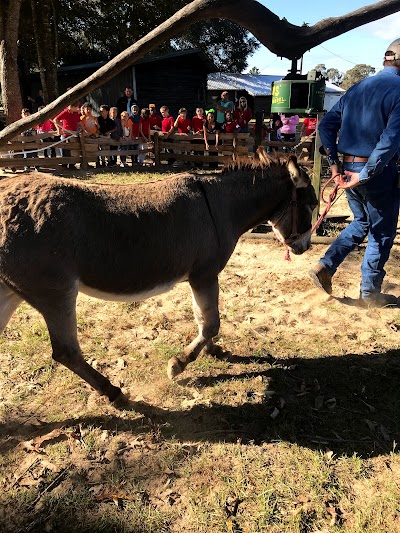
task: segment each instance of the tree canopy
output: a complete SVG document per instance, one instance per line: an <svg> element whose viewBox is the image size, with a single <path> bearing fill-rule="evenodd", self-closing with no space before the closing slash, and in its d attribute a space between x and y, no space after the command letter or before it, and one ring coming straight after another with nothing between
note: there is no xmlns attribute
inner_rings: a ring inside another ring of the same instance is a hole
<svg viewBox="0 0 400 533"><path fill-rule="evenodd" d="M328 68L323 64L319 64L314 67L314 69L320 71L325 78L329 80L329 81L338 85L346 90L356 83L369 76L375 73L375 68L369 65L363 64L359 64L350 69L344 73L341 72L334 68Z"/></svg>

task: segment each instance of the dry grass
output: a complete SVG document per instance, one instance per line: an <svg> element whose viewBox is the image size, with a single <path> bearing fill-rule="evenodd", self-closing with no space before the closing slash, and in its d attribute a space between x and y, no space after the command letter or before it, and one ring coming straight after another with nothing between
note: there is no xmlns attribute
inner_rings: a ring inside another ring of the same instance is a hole
<svg viewBox="0 0 400 533"><path fill-rule="evenodd" d="M5 532L101 532L158 533L358 532L400 532L400 462L397 448L400 437L399 351L400 310L364 310L356 306L362 249L353 253L335 277L335 298L328 298L313 288L306 273L325 248L317 245L305 255L285 263L283 249L275 242L242 239L221 277L221 328L219 342L233 353L220 360L201 355L174 384L168 381L165 370L168 358L180 351L195 334L188 287L183 283L169 293L136 305L110 303L79 296L78 325L82 349L92 364L137 400L135 410L119 411L105 402L73 373L53 363L44 319L27 305L20 306L0 340L0 475L1 482L0 531ZM398 283L400 251L396 243L387 269L391 292L400 294ZM96 181L147 179L143 174L96 175ZM335 209L346 209L344 202Z"/></svg>

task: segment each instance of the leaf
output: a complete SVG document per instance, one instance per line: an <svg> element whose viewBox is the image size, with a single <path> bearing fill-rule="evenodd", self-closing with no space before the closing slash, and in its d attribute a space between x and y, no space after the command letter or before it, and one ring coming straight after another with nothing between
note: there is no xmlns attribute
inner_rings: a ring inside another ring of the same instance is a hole
<svg viewBox="0 0 400 533"><path fill-rule="evenodd" d="M73 430L55 429L49 433L40 437L37 437L29 441L25 441L21 443L21 448L27 451L32 451L40 453L41 449L44 445L52 444L63 441L68 440L71 438L77 438L76 434Z"/></svg>

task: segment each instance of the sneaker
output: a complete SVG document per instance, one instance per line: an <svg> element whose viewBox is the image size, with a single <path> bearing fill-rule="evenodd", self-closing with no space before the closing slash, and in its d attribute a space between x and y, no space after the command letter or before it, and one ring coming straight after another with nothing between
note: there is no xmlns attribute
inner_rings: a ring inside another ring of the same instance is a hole
<svg viewBox="0 0 400 533"><path fill-rule="evenodd" d="M29 172L30 171L30 167L26 166L25 165L24 170L25 172Z"/></svg>
<svg viewBox="0 0 400 533"><path fill-rule="evenodd" d="M15 173L16 171L16 167L11 167L10 171L11 169L11 172Z"/></svg>
<svg viewBox="0 0 400 533"><path fill-rule="evenodd" d="M367 297L362 297L360 294L360 302L364 307L371 308L400 307L400 299L392 294L379 293L375 293Z"/></svg>
<svg viewBox="0 0 400 533"><path fill-rule="evenodd" d="M326 267L319 263L309 271L309 275L312 281L316 287L324 291L328 294L332 294L332 278L331 274L327 271Z"/></svg>
<svg viewBox="0 0 400 533"><path fill-rule="evenodd" d="M121 163L120 166L121 168L125 168L126 164L125 163Z"/></svg>

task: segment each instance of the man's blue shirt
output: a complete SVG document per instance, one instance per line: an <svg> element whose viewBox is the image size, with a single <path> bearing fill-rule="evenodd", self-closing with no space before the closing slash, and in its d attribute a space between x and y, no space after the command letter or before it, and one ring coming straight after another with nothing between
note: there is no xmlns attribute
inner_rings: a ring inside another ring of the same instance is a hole
<svg viewBox="0 0 400 533"><path fill-rule="evenodd" d="M370 158L358 176L361 183L380 173L393 157L397 156L400 148L400 70L394 67L386 66L377 75L365 79L350 88L326 115L321 122L318 128L322 144L334 158L340 153ZM337 135L340 129L338 145L336 145Z"/></svg>

